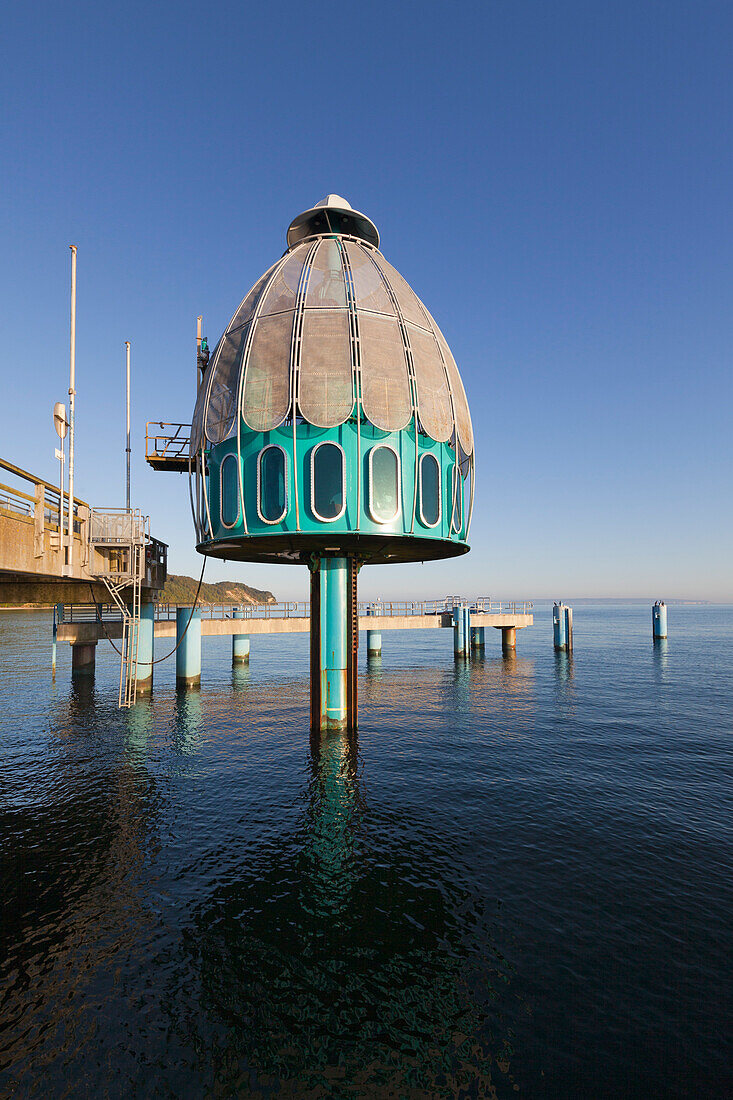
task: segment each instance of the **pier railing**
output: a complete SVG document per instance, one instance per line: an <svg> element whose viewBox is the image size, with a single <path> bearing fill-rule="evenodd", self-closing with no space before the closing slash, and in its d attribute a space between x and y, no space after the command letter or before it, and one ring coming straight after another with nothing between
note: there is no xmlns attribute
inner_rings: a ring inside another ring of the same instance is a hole
<svg viewBox="0 0 733 1100"><path fill-rule="evenodd" d="M359 601L358 606L359 616L389 616L400 617L417 615L421 616L442 614L451 611L453 607L465 604L474 613L495 614L530 614L534 606L531 601L495 601L486 596L473 600L448 597L438 600L416 601ZM305 618L310 616L310 601L286 601L271 604L253 605L207 604L199 605L202 619L231 619L236 611L242 619L272 619ZM164 621L176 619L177 604L157 604L156 609L156 618Z"/></svg>

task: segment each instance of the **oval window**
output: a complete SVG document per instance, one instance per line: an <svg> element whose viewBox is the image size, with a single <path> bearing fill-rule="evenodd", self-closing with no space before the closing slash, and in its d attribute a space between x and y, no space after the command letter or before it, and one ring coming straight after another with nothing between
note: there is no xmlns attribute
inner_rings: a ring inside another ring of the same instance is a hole
<svg viewBox="0 0 733 1100"><path fill-rule="evenodd" d="M222 524L226 527L232 527L238 522L240 514L240 502L238 468L238 461L236 455L230 454L223 458L220 469L220 514Z"/></svg>
<svg viewBox="0 0 733 1100"><path fill-rule="evenodd" d="M369 456L370 475L369 484L369 504L372 517L376 522L387 523L394 521L399 513L399 459L397 454L391 447L379 446L371 450Z"/></svg>
<svg viewBox="0 0 733 1100"><path fill-rule="evenodd" d="M323 521L332 521L341 517L345 509L344 486L344 453L339 445L327 442L318 445L312 450L311 465L311 507L316 518Z"/></svg>
<svg viewBox="0 0 733 1100"><path fill-rule="evenodd" d="M272 445L265 448L260 452L258 467L258 509L261 520L268 523L278 523L285 517L287 510L286 467L286 454L280 446Z"/></svg>
<svg viewBox="0 0 733 1100"><path fill-rule="evenodd" d="M423 524L429 527L435 527L439 522L441 517L440 466L434 455L425 453L420 459L420 517Z"/></svg>

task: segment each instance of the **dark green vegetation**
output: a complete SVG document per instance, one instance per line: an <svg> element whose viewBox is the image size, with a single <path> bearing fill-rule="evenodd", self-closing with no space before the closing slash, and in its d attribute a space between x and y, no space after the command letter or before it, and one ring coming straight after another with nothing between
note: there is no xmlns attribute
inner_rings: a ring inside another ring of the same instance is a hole
<svg viewBox="0 0 733 1100"><path fill-rule="evenodd" d="M272 592L257 589L240 582L222 581L214 583L203 583L201 588L200 602L204 604L264 604L277 602ZM179 575L170 575L160 596L160 603L184 604L193 603L199 582L191 577Z"/></svg>

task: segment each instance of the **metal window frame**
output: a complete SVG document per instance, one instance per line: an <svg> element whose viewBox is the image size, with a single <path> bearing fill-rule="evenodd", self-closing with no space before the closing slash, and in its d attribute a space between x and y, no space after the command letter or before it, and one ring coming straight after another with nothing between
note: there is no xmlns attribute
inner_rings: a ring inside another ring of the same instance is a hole
<svg viewBox="0 0 733 1100"><path fill-rule="evenodd" d="M402 505L401 458L395 447L390 443L385 442L376 444L370 448L368 457L369 469L369 480L368 503L370 516L375 523L387 525L395 522L402 513ZM378 517L375 512L373 501L373 454L380 449L391 451L395 456L397 463L397 501L396 510L393 516L387 519Z"/></svg>
<svg viewBox="0 0 733 1100"><path fill-rule="evenodd" d="M323 440L314 446L311 451L310 464L310 499L312 515L320 522L329 523L335 522L342 518L346 510L346 473L345 452L340 443L332 440ZM342 506L337 515L327 518L320 515L315 506L314 496L315 480L315 458L317 451L325 446L331 446L337 448L341 456L342 486Z"/></svg>
<svg viewBox="0 0 733 1100"><path fill-rule="evenodd" d="M442 520L442 489L441 464L432 452L426 451L420 456L419 465L418 487L419 497L419 510L420 520L423 525L429 529L433 529L439 526ZM425 517L423 511L423 461L429 457L435 464L437 468L438 502L438 515L437 520L433 523L428 522Z"/></svg>
<svg viewBox="0 0 733 1100"><path fill-rule="evenodd" d="M257 498L256 503L258 516L263 523L274 525L282 523L288 513L290 505L288 483L288 456L286 450L279 444L267 444L258 452L257 461ZM261 464L264 453L272 449L279 450L283 456L283 480L285 504L282 514L277 519L267 519L264 515L261 508L261 489L262 485L261 470Z"/></svg>
<svg viewBox="0 0 733 1100"><path fill-rule="evenodd" d="M464 503L463 480L461 472L457 462L451 466L452 472L452 488L451 492L452 500L450 535L454 532L461 539L464 523ZM458 513L459 525L455 526L456 512L458 508Z"/></svg>
<svg viewBox="0 0 733 1100"><path fill-rule="evenodd" d="M229 530L237 526L240 520L242 514L239 496L239 492L236 493L237 501L237 512L235 520L230 524L224 522L223 491L224 480L223 473L225 464L231 459L239 466L240 460L238 454L229 451L222 459L219 468L219 518L221 526ZM239 488L239 474L237 470L237 488Z"/></svg>

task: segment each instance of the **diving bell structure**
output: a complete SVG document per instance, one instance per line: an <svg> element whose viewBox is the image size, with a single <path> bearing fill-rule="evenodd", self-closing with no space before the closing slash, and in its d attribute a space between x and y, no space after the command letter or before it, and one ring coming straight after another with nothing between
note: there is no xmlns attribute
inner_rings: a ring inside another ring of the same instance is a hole
<svg viewBox="0 0 733 1100"><path fill-rule="evenodd" d="M334 623L340 618L353 665L358 629L355 600L357 571L362 565L439 559L466 553L474 490L474 440L468 404L457 366L440 328L410 286L381 254L376 226L338 195L331 195L294 219L287 230L287 250L245 296L213 352L200 381L190 440L191 497L199 553L231 560L308 564L312 575L312 638L328 627L314 623L327 604ZM355 724L355 701L350 719L320 722L320 726ZM327 588L338 578L332 599ZM323 680L322 695L332 688Z"/></svg>

